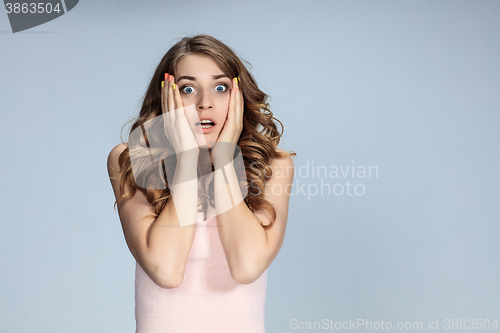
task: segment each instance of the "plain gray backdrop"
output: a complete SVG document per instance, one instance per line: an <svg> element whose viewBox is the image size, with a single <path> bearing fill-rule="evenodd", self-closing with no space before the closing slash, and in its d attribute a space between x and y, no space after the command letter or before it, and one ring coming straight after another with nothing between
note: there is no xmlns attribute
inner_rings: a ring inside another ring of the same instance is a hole
<svg viewBox="0 0 500 333"><path fill-rule="evenodd" d="M260 88L270 96L271 109L286 129L279 147L297 152L286 237L281 251L269 268L266 313L267 333L297 331L309 323L331 321L335 332L335 323L363 320L375 323L422 322L422 329L406 331L445 331L448 318L451 331L482 331L477 329L452 329L453 318L500 324L500 245L500 139L500 61L500 2L496 1L110 1L82 0L73 10L55 20L13 35L5 12L0 14L1 199L0 204L0 332L134 332L134 259L126 245L117 213L113 208L114 198L106 167L107 154L120 140L121 126L138 114L142 97L161 57L179 38L204 32L221 40L248 62ZM357 171L372 166L372 174L364 178ZM438 321L439 330L429 330L428 323ZM318 165L329 172L317 174Z"/></svg>

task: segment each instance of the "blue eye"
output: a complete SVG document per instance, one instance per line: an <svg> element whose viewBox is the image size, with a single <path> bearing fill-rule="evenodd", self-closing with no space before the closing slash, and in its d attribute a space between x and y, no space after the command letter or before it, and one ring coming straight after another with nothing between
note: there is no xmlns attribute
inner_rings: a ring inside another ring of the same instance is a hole
<svg viewBox="0 0 500 333"><path fill-rule="evenodd" d="M227 90L227 85L225 84L219 84L216 88L217 91L219 92L223 92ZM222 89L220 88L221 86L222 88Z"/></svg>
<svg viewBox="0 0 500 333"><path fill-rule="evenodd" d="M182 88L181 91L185 93L189 94L195 91L194 90L193 88L189 86L186 86Z"/></svg>

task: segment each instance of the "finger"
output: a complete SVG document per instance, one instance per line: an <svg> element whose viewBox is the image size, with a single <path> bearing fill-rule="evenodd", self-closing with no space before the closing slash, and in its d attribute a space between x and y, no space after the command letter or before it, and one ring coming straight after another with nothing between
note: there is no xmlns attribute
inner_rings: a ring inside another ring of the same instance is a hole
<svg viewBox="0 0 500 333"><path fill-rule="evenodd" d="M174 90L174 94L175 108L178 109L183 108L183 104L182 99L180 94L180 90L178 86L176 84L176 89Z"/></svg>
<svg viewBox="0 0 500 333"><path fill-rule="evenodd" d="M236 85L237 87L235 99L235 116L236 122L238 126L242 123L242 119L243 107L242 105L243 99L241 91L237 77L235 80L237 83Z"/></svg>
<svg viewBox="0 0 500 333"><path fill-rule="evenodd" d="M165 72L164 77L164 81L162 81L161 96L161 103L164 126L165 134L169 145L172 145L171 141L171 138L169 134L169 119L171 115L168 111L167 99L168 95L168 78L169 74Z"/></svg>
<svg viewBox="0 0 500 333"><path fill-rule="evenodd" d="M236 78L233 78L232 83L233 84L232 86L230 100L228 113L227 118L231 120L234 119L234 114L236 110L236 93L238 89Z"/></svg>
<svg viewBox="0 0 500 333"><path fill-rule="evenodd" d="M176 115L175 122L176 127L179 128L184 125L185 117L182 116L184 116L184 112L182 100L180 96L180 92L179 87L176 83L175 85L175 80L172 76L172 96L174 107L174 111Z"/></svg>
<svg viewBox="0 0 500 333"><path fill-rule="evenodd" d="M168 109L169 112L175 110L175 104L173 94L173 89L174 79L172 75L169 75L168 81L169 79L168 90L168 95L167 99Z"/></svg>
<svg viewBox="0 0 500 333"><path fill-rule="evenodd" d="M165 96L167 92L168 84L167 86L168 81L167 79L168 73L165 73L165 79L166 80L162 81L161 92L161 103L162 113L164 113L168 112L167 107L167 106L165 103L166 99Z"/></svg>

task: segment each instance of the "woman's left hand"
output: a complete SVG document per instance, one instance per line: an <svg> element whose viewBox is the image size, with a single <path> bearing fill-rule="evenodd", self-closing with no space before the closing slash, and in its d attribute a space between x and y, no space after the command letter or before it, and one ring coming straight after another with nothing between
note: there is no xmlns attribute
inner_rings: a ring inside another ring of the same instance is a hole
<svg viewBox="0 0 500 333"><path fill-rule="evenodd" d="M215 164L215 159L220 158L226 161L231 161L233 157L234 151L240 137L243 127L244 100L238 82L238 76L232 79L233 84L233 88L231 89L231 93L227 117L223 126L222 130L212 151Z"/></svg>

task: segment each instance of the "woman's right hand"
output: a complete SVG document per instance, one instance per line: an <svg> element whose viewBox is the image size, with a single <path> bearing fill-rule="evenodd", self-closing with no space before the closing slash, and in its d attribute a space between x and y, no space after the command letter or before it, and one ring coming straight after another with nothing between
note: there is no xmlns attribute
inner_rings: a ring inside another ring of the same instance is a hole
<svg viewBox="0 0 500 333"><path fill-rule="evenodd" d="M175 81L173 76L166 73L165 78L164 85L161 89L161 101L164 124L165 135L175 151L177 155L189 151L190 153L193 151L199 152L199 146L191 127L185 114L185 109L180 94L179 87L176 85L174 90Z"/></svg>

